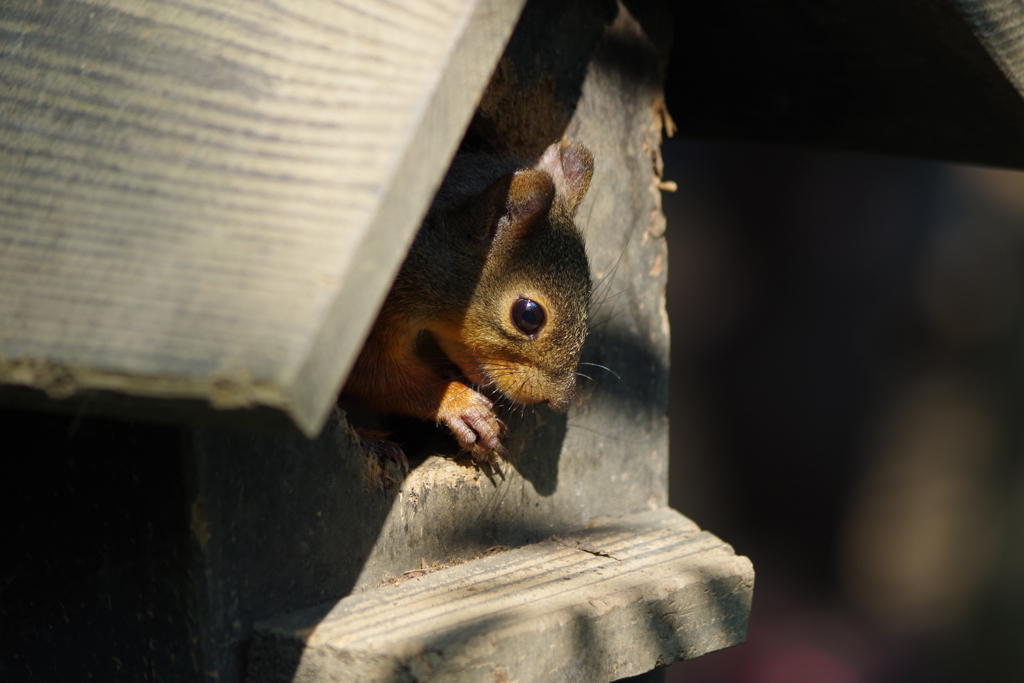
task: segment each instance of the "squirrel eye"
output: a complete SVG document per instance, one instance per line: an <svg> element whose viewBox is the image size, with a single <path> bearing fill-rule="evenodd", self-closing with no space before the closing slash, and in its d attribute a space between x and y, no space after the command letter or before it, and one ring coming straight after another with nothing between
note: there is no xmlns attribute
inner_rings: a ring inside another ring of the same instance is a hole
<svg viewBox="0 0 1024 683"><path fill-rule="evenodd" d="M533 337L538 330L543 326L546 320L546 315L542 306L533 300L527 299L519 299L513 305L511 311L511 319L515 326L521 331L529 336Z"/></svg>

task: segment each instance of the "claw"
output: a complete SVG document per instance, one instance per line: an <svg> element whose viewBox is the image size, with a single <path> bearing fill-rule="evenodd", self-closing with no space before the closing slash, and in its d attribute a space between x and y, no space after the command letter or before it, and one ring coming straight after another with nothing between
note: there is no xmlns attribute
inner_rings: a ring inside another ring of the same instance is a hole
<svg viewBox="0 0 1024 683"><path fill-rule="evenodd" d="M480 461L500 446L500 437L504 431L504 425L494 414L492 401L474 390L465 390L457 393L443 404L436 419L448 426L463 450L470 452L475 460Z"/></svg>
<svg viewBox="0 0 1024 683"><path fill-rule="evenodd" d="M503 445L499 442L492 448L487 448L480 445L475 445L470 451L472 458L478 462L493 462L498 459L505 459L507 454Z"/></svg>
<svg viewBox="0 0 1024 683"><path fill-rule="evenodd" d="M360 443L363 449L381 459L387 458L398 464L404 475L411 471L407 457L399 444L390 440L388 431L373 430L356 427L355 430L360 438Z"/></svg>

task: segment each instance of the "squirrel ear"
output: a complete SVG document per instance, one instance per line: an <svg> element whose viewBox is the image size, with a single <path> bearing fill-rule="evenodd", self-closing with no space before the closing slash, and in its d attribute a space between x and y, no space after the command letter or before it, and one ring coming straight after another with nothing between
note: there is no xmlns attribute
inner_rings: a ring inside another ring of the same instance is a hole
<svg viewBox="0 0 1024 683"><path fill-rule="evenodd" d="M546 149L537 165L538 169L550 175L559 194L565 197L570 212L573 216L589 187L593 172L593 157L589 150L581 144L561 141L551 145Z"/></svg>
<svg viewBox="0 0 1024 683"><path fill-rule="evenodd" d="M555 187L551 178L538 170L524 170L513 173L505 206L505 217L503 231L514 225L514 234L518 237L525 235L542 216L546 215L552 204L555 192Z"/></svg>
<svg viewBox="0 0 1024 683"><path fill-rule="evenodd" d="M490 212L491 218L487 223L488 231L478 236L483 239L492 239L496 237L517 239L526 235L532 228L549 210L553 201L555 189L552 179L546 174L538 170L526 169L506 176L492 184L484 193L491 207Z"/></svg>

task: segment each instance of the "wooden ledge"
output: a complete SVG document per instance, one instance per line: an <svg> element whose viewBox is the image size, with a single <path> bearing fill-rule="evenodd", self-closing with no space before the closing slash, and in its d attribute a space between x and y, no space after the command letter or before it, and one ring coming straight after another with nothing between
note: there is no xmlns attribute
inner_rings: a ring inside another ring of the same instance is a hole
<svg viewBox="0 0 1024 683"><path fill-rule="evenodd" d="M336 604L257 624L249 655L249 680L257 683L344 681L368 683L380 681L497 681L564 680L611 681L743 642L755 578L750 561L673 510L662 509L604 522L568 537L557 537L349 596Z"/></svg>
<svg viewBox="0 0 1024 683"><path fill-rule="evenodd" d="M170 400L195 420L234 411L258 425L267 411L286 416L310 436L319 432L512 31L525 0L312 0L301 4L224 1L57 0L50 3L5 3L0 18L0 111L0 404L33 405L133 418L162 412Z"/></svg>

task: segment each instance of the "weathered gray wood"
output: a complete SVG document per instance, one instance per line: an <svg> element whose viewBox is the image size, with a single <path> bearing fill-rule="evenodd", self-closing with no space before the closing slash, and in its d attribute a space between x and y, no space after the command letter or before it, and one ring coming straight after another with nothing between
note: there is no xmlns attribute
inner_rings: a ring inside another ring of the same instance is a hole
<svg viewBox="0 0 1024 683"><path fill-rule="evenodd" d="M318 430L468 121L523 4L522 0L313 1L277 4L239 0L71 2L6 2L0 23L0 384L35 388L58 400L97 390L140 397L187 399L219 409L267 406L285 412L310 435Z"/></svg>
<svg viewBox="0 0 1024 683"><path fill-rule="evenodd" d="M249 679L255 683L385 682L562 681L611 681L743 642L752 592L754 571L748 560L674 511L664 509L595 525L588 529L430 573L415 572L398 582L348 597L329 609L317 608L259 625L249 653Z"/></svg>
<svg viewBox="0 0 1024 683"><path fill-rule="evenodd" d="M611 369L583 366L579 400L564 414L554 414L542 406L519 409L509 416L508 457L501 476L434 454L436 446L407 449L414 469L407 476L363 451L343 420L331 418L318 437L310 440L292 428L269 433L186 427L180 433L184 493L178 512L189 515L190 536L175 539L189 556L155 558L173 566L153 576L187 575L176 587L188 602L187 617L173 624L192 649L172 655L189 658L189 676L232 683L240 680L254 623L364 592L425 563L453 563L475 557L493 545L520 546L576 530L598 517L621 517L666 506L668 329L663 306L666 257L658 190L661 119L658 51L628 11L617 2L582 0L554 3L538 0L529 4L504 56L501 72L490 89L467 143L523 154L567 135L594 150L596 167L591 190L578 213L597 280L590 337L583 358ZM96 639L80 635L92 622L73 618L64 642L55 641L27 664L35 670L53 648ZM126 665L122 676L129 681L160 679L164 672ZM746 605L731 602L727 592L719 604L723 618L741 619ZM45 629L65 614L55 608L37 622ZM137 628L134 612L114 614L124 628ZM152 493L141 485L119 494L146 497ZM141 431L153 440L168 432L154 428ZM395 481L389 483L378 471L383 463ZM130 641L146 643L152 629ZM150 455L143 442L138 457ZM28 573L41 564L26 563ZM134 548L134 537L121 544Z"/></svg>
<svg viewBox="0 0 1024 683"><path fill-rule="evenodd" d="M1024 97L1024 6L1016 0L953 0L953 4L971 27L977 38L1019 93Z"/></svg>
<svg viewBox="0 0 1024 683"><path fill-rule="evenodd" d="M794 0L768 3L757 0L734 0L728 3L674 3L672 56L667 72L666 99L682 136L795 145L921 157L965 163L1024 168L1024 100L1021 96L1019 68L1020 4L1017 0Z"/></svg>
<svg viewBox="0 0 1024 683"><path fill-rule="evenodd" d="M343 421L332 419L317 439L309 440L293 432L266 434L195 428L187 438L186 459L194 474L188 501L203 541L194 546L204 615L199 634L205 670L216 671L223 681L245 659L239 650L254 623L371 588L426 563L448 563L475 557L493 545L519 546L574 529L597 517L621 517L667 505L667 324L664 316L665 250L658 192L659 94L657 54L633 16L613 3L550 3L530 2L504 56L502 75L485 97L507 96L487 112L524 121L560 110L565 133L594 150L596 166L591 188L578 214L599 285L584 359L613 369L614 373L583 365L579 400L561 415L532 405L509 415L508 460L492 477L469 464L433 455L438 443L421 449L406 443L414 470L403 477L395 463L383 463L397 482L389 484L374 468L383 464L362 451ZM542 149L564 131L543 129L540 139L522 138ZM487 125L474 124L474 144L502 142L486 136Z"/></svg>

